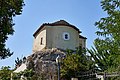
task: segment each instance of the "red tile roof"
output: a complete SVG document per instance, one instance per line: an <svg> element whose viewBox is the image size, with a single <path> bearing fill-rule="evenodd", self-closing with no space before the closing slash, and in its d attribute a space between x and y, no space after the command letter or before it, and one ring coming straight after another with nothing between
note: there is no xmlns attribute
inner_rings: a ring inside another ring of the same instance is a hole
<svg viewBox="0 0 120 80"><path fill-rule="evenodd" d="M74 28L77 32L78 30L78 33L82 33L81 32L78 28L73 25L70 24L64 20L59 20L61 21L57 21L53 23L45 23L41 25L38 29L33 35L35 37L36 34L45 26L61 26L59 25L66 26Z"/></svg>

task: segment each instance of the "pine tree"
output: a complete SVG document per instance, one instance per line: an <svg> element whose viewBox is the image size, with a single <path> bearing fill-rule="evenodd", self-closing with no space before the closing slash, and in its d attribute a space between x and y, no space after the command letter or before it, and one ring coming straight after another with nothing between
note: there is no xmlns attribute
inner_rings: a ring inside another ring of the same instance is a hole
<svg viewBox="0 0 120 80"><path fill-rule="evenodd" d="M0 59L4 59L12 55L14 53L12 52L11 52L9 48L6 48L6 44L5 43L8 38L9 35L13 35L14 29L13 28L14 24L13 21L13 17L17 16L15 15L20 15L22 11L22 9L24 5L24 4L23 0L0 0Z"/></svg>

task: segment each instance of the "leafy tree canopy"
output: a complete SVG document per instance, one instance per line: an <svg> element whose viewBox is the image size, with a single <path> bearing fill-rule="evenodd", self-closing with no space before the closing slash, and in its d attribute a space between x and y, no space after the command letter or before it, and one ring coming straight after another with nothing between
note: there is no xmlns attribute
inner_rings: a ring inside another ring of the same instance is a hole
<svg viewBox="0 0 120 80"><path fill-rule="evenodd" d="M95 47L90 50L89 51L89 52L94 59L99 68L103 71L107 70L108 71L115 71L118 67L120 63L120 0L102 0L101 3L102 9L108 14L107 17L102 18L97 22L95 24L99 30L95 33L99 36L97 39L95 39L94 43Z"/></svg>
<svg viewBox="0 0 120 80"><path fill-rule="evenodd" d="M13 35L14 29L13 28L14 24L13 21L13 17L17 16L15 15L20 15L22 11L22 9L24 5L24 4L23 0L0 0L0 59L4 59L12 55L14 53L9 51L11 50L8 48L6 48L6 44L5 43L8 38L8 35Z"/></svg>
<svg viewBox="0 0 120 80"><path fill-rule="evenodd" d="M6 67L2 67L0 71L0 80L10 80L11 76L12 69L11 71L9 66Z"/></svg>
<svg viewBox="0 0 120 80"><path fill-rule="evenodd" d="M73 52L68 50L68 52L65 58L64 60L63 58L63 61L61 65L61 77L66 79L69 80L70 80L71 77L79 77L77 76L87 71L94 69L94 64L91 58L87 55L86 56L85 50L80 47L81 48L78 48L76 52Z"/></svg>

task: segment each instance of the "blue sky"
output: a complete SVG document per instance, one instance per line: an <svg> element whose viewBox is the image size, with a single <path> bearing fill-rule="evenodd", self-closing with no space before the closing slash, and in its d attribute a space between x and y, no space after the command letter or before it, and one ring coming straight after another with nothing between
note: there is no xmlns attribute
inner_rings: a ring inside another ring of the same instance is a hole
<svg viewBox="0 0 120 80"><path fill-rule="evenodd" d="M3 66L10 66L13 68L15 64L15 60L17 57L22 58L23 56L27 56L31 54L32 54L33 38L33 34L38 28L42 23L49 23L57 21L63 19L61 20L65 20L71 24L74 25L82 31L82 35L86 37L87 37L87 48L91 48L92 45L94 40L97 36L96 37L95 32L97 29L95 25L94 27L94 23L100 19L100 18L105 17L105 11L104 13L100 5L100 0L35 0L37 1L31 0L25 0L25 4L22 14L23 15L17 16L14 18L15 25L14 28L15 32L13 36L9 36L9 38L7 42L6 41L7 46L5 47L9 47L14 53L11 57L3 60L0 60L0 67Z"/></svg>

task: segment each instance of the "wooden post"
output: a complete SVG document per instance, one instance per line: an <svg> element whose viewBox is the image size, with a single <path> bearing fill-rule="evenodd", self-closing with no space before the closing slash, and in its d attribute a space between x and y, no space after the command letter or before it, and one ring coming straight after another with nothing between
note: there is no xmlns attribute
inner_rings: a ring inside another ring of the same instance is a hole
<svg viewBox="0 0 120 80"><path fill-rule="evenodd" d="M11 79L9 80L12 80L13 73L11 71Z"/></svg>

